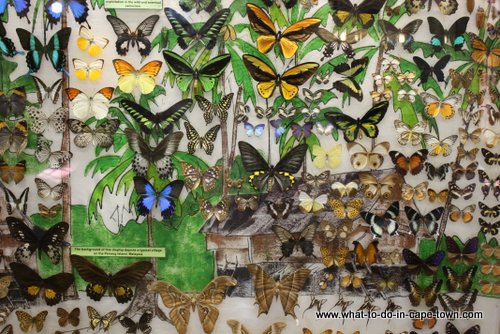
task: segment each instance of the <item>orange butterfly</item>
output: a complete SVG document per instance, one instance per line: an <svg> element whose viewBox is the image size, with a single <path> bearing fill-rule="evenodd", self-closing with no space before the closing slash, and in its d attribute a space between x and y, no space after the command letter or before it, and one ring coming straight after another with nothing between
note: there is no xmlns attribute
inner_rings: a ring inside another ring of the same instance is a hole
<svg viewBox="0 0 500 334"><path fill-rule="evenodd" d="M472 51L471 56L472 60L475 62L490 68L496 68L500 66L500 49L496 40L490 41L492 45L487 45L486 42L473 33L468 33L471 40Z"/></svg>
<svg viewBox="0 0 500 334"><path fill-rule="evenodd" d="M405 176L409 171L413 175L420 173L424 166L424 163L426 159L429 151L425 149L421 149L416 152L409 157L407 157L403 154L397 151L390 151L389 154L392 160L395 165L396 170L400 175Z"/></svg>
<svg viewBox="0 0 500 334"><path fill-rule="evenodd" d="M378 242L377 240L373 241L365 248L359 242L355 241L353 243L355 246L354 250L355 258L357 265L363 265L370 266L375 263L376 263L377 259L378 247L377 249Z"/></svg>

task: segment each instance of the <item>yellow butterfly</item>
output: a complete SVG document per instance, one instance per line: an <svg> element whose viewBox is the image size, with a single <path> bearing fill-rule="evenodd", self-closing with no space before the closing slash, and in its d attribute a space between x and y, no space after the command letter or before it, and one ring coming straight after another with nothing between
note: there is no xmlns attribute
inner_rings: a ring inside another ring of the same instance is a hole
<svg viewBox="0 0 500 334"><path fill-rule="evenodd" d="M94 57L98 56L107 45L109 43L109 39L102 37L98 36L94 36L90 30L86 26L82 25L79 31L79 36L77 40L77 45L79 49L83 51L87 51L90 56Z"/></svg>
<svg viewBox="0 0 500 334"><path fill-rule="evenodd" d="M339 247L334 250L330 247L321 246L320 250L322 257L322 261L326 268L329 268L335 265L335 266L340 267L344 267L347 257L349 254L349 249L346 247Z"/></svg>
<svg viewBox="0 0 500 334"><path fill-rule="evenodd" d="M114 59L113 63L116 73L120 76L118 80L118 85L121 91L125 93L132 93L135 87L139 87L141 94L148 94L152 92L156 85L155 79L161 69L162 63L161 61L153 61L149 62L137 70L129 63L127 61L120 59Z"/></svg>
<svg viewBox="0 0 500 334"><path fill-rule="evenodd" d="M360 211L364 204L363 200L358 198L345 202L335 198L331 198L328 202L332 210L336 217L340 219L348 218L353 219L359 216Z"/></svg>
<svg viewBox="0 0 500 334"><path fill-rule="evenodd" d="M334 168L338 167L341 163L342 148L341 144L337 144L328 149L325 149L317 144L312 147L312 155L314 156L313 163L314 166L321 169L324 168Z"/></svg>
<svg viewBox="0 0 500 334"><path fill-rule="evenodd" d="M299 196L299 209L304 213L319 213L323 211L328 200L328 194L322 194L315 197L312 197L304 191L300 191Z"/></svg>
<svg viewBox="0 0 500 334"><path fill-rule="evenodd" d="M312 62L302 63L287 70L279 76L273 68L262 60L254 56L248 54L244 54L243 59L244 63L249 73L253 78L254 80L258 81L257 88L260 96L266 99L272 96L277 86L279 86L280 92L285 100L290 100L294 98L299 91L298 87L308 81L310 77L314 75L319 66L319 64Z"/></svg>
<svg viewBox="0 0 500 334"><path fill-rule="evenodd" d="M98 80L101 76L104 63L104 59L99 59L94 61L90 63L87 63L81 59L73 58L72 62L75 70L75 74L76 78L80 80L84 80L89 79L93 81Z"/></svg>
<svg viewBox="0 0 500 334"><path fill-rule="evenodd" d="M436 136L429 134L424 134L423 137L426 144L429 150L429 155L433 156L442 155L446 157L450 155L452 151L452 147L459 137L456 135L449 136L442 140L439 140Z"/></svg>
<svg viewBox="0 0 500 334"><path fill-rule="evenodd" d="M232 334L247 334L251 332L240 322L236 320L228 320L227 323L230 328L231 328L232 332ZM282 322L276 322L272 324L262 333L265 334L281 334L284 329L286 326L286 324Z"/></svg>
<svg viewBox="0 0 500 334"><path fill-rule="evenodd" d="M42 332L46 318L48 314L48 311L43 311L39 313L33 317L29 313L19 310L15 312L19 322L20 329L26 333L30 332L34 325L37 332Z"/></svg>
<svg viewBox="0 0 500 334"><path fill-rule="evenodd" d="M8 289L13 279L13 277L9 275L8 275L0 278L0 299L1 299L5 298L8 294L9 293L9 289Z"/></svg>

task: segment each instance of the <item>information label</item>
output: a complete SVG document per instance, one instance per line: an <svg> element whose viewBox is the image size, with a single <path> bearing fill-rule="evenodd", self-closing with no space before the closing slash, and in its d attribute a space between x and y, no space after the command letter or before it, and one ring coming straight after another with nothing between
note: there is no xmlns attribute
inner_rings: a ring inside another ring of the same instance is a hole
<svg viewBox="0 0 500 334"><path fill-rule="evenodd" d="M108 9L156 9L160 10L163 9L163 0L105 0L105 8Z"/></svg>
<svg viewBox="0 0 500 334"><path fill-rule="evenodd" d="M71 247L71 254L83 256L108 257L165 257L165 248L137 248L129 247L119 248L97 247Z"/></svg>

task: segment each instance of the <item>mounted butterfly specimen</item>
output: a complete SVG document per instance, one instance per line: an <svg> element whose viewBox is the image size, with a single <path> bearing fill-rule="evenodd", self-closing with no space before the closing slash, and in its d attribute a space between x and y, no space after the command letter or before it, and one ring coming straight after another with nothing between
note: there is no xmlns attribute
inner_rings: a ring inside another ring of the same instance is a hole
<svg viewBox="0 0 500 334"><path fill-rule="evenodd" d="M354 4L349 0L329 0L330 7L334 10L333 19L337 26L341 26L350 21L354 25L359 25L363 28L366 29L372 26L375 20L375 16L380 12L386 0L364 0L358 4Z"/></svg>
<svg viewBox="0 0 500 334"><path fill-rule="evenodd" d="M384 199L388 199L393 197L393 190L396 185L401 182L400 176L396 173L392 173L388 175L384 176L379 179L371 174L366 172L361 172L363 173L359 173L360 188L364 196L370 199L380 196Z"/></svg>
<svg viewBox="0 0 500 334"><path fill-rule="evenodd" d="M79 120L84 121L89 118L94 117L98 120L106 118L108 114L110 102L114 92L114 88L110 87L104 87L98 91L92 96L90 96L78 89L74 88L67 88L65 92L72 103L71 110L72 114Z"/></svg>
<svg viewBox="0 0 500 334"><path fill-rule="evenodd" d="M75 308L69 312L66 309L62 308L57 308L57 309L56 313L59 318L58 321L59 326L64 327L69 324L74 327L78 326L80 322L80 308L76 307L78 308Z"/></svg>
<svg viewBox="0 0 500 334"><path fill-rule="evenodd" d="M61 301L63 294L73 283L74 279L73 274L67 273L60 273L43 279L38 273L26 265L21 263L14 262L10 264L10 266L14 277L20 286L23 293L28 301L34 301L38 296L41 293L47 305L52 306L57 304Z"/></svg>
<svg viewBox="0 0 500 334"><path fill-rule="evenodd" d="M109 149L113 145L114 141L113 136L119 128L120 123L120 119L107 119L97 124L93 130L89 125L88 125L81 121L76 119L69 119L68 124L71 132L75 134L73 141L77 147L85 148L91 143L95 146L104 148L105 149Z"/></svg>
<svg viewBox="0 0 500 334"><path fill-rule="evenodd" d="M286 191L290 189L296 181L294 175L298 172L302 166L303 161L308 148L307 144L301 144L294 147L287 152L279 161L276 165L269 165L259 152L253 146L246 142L240 141L238 145L245 170L251 174L248 179L249 183L258 191L266 190L271 191L275 181L281 191Z"/></svg>
<svg viewBox="0 0 500 334"><path fill-rule="evenodd" d="M286 200L276 201L264 201L264 204L265 202L267 208L267 212L270 214L273 219L287 219L289 215L291 212L293 203L293 199L284 199Z"/></svg>
<svg viewBox="0 0 500 334"><path fill-rule="evenodd" d="M431 43L435 51L438 52L442 51L445 44L449 44L453 47L455 51L461 50L465 42L464 34L465 34L469 17L465 16L458 19L452 24L448 30L445 29L442 24L439 20L433 17L428 17L427 19L429 26L430 32L434 35L431 40Z"/></svg>
<svg viewBox="0 0 500 334"><path fill-rule="evenodd" d="M439 225L438 224L444 212L444 207L439 207L434 209L428 213L424 215L421 214L409 206L405 206L404 210L410 222L410 230L413 234L417 234L421 226L424 226L427 231L431 236L437 233Z"/></svg>
<svg viewBox="0 0 500 334"><path fill-rule="evenodd" d="M425 199L426 198L429 182L425 181L414 186L409 184L405 183L401 186L401 195L402 199L406 201L417 200L421 201Z"/></svg>
<svg viewBox="0 0 500 334"><path fill-rule="evenodd" d="M130 46L133 48L137 46L140 55L144 57L149 55L151 51L151 43L148 38L152 33L156 24L159 19L159 15L152 15L143 20L138 26L135 31L132 31L126 23L117 17L108 14L106 17L110 23L116 35L117 35L116 48L117 53L121 56L126 56L129 50Z"/></svg>
<svg viewBox="0 0 500 334"><path fill-rule="evenodd" d="M400 175L405 176L408 172L413 175L416 175L420 173L424 167L424 163L427 158L428 150L424 149L421 149L412 154L410 157L408 157L401 153L397 151L390 151L389 154L393 163L394 163L396 170Z"/></svg>
<svg viewBox="0 0 500 334"><path fill-rule="evenodd" d="M402 253L405 261L407 265L407 269L410 275L417 275L422 272L428 276L435 275L441 263L445 257L445 251L438 251L430 255L424 259L421 258L416 254L410 250L405 248Z"/></svg>
<svg viewBox="0 0 500 334"><path fill-rule="evenodd" d="M314 248L313 241L316 229L316 224L310 224L301 231L297 232L292 232L278 225L273 225L271 228L278 238L281 243L280 247L281 249L282 255L279 260L281 261L285 257L290 257L296 248L300 248L304 256L314 256L313 254Z"/></svg>
<svg viewBox="0 0 500 334"><path fill-rule="evenodd" d="M182 92L187 92L192 86L194 95L199 95L203 92L207 92L213 89L216 84L218 79L222 74L230 62L230 54L223 54L218 56L203 63L198 67L194 68L188 61L178 54L172 51L164 50L163 53L164 58L170 70L176 77L176 81L177 85Z"/></svg>
<svg viewBox="0 0 500 334"><path fill-rule="evenodd" d="M188 150L189 154L193 154L198 148L202 148L206 154L211 155L215 147L214 143L217 138L218 133L221 127L219 124L209 129L204 136L200 136L197 130L193 127L191 123L187 122L183 122L186 130L186 135L189 141L188 144Z"/></svg>
<svg viewBox="0 0 500 334"><path fill-rule="evenodd" d="M236 320L228 320L227 323L230 328L231 328L232 334L250 334L251 332L240 322ZM287 325L283 322L276 322L272 324L265 330L264 330L263 334L281 334L286 326Z"/></svg>
<svg viewBox="0 0 500 334"><path fill-rule="evenodd" d="M96 310L91 306L87 306L87 311L89 319L90 326L92 330L95 330L96 328L101 329L104 331L108 331L110 326L116 318L118 312L116 311L111 311L107 313L104 315L100 315L97 310Z"/></svg>
<svg viewBox="0 0 500 334"><path fill-rule="evenodd" d="M352 45L362 40L368 33L368 29L362 29L354 31L344 35L338 35L320 27L316 28L316 33L324 42L328 43L323 51L323 55L328 58L332 56L334 51L342 50L343 53L349 58L354 58L355 54Z"/></svg>
<svg viewBox="0 0 500 334"><path fill-rule="evenodd" d="M370 138L377 138L379 131L377 124L381 122L387 111L389 104L386 100L375 105L367 111L363 117L355 119L348 115L340 113L328 112L324 114L325 118L335 127L343 131L345 141L349 143L361 138L363 133Z"/></svg>
<svg viewBox="0 0 500 334"><path fill-rule="evenodd" d="M19 326L22 331L26 333L30 332L32 328L35 328L37 332L42 332L46 319L48 315L48 311L42 311L34 316L32 316L28 313L22 310L17 310L15 313L17 318L19 322Z"/></svg>
<svg viewBox="0 0 500 334"><path fill-rule="evenodd" d="M478 220L480 227L480 231L485 234L497 235L500 227L500 221L498 221L490 223L487 222L481 218L478 219Z"/></svg>
<svg viewBox="0 0 500 334"><path fill-rule="evenodd" d="M114 274L108 273L89 260L79 255L71 255L71 262L77 270L82 278L87 282L86 292L88 297L95 301L100 301L103 296L108 292L109 296L114 295L118 303L125 303L131 300L133 296L133 292L131 287L136 286L152 268L151 262L145 261L141 261L133 263L123 268Z"/></svg>
<svg viewBox="0 0 500 334"><path fill-rule="evenodd" d="M446 240L447 258L453 265L461 261L467 265L470 265L474 263L476 258L476 254L479 246L479 241L477 237L472 238L467 240L464 244L463 248L461 249L456 240L452 237L446 235Z"/></svg>
<svg viewBox="0 0 500 334"><path fill-rule="evenodd" d="M248 18L252 29L261 34L257 38L257 48L262 53L268 53L278 43L285 58L290 58L294 56L298 49L298 42L304 42L314 33L321 23L321 20L316 18L309 18L301 20L291 25L283 31L277 30L272 20L266 12L254 4L246 4Z"/></svg>
<svg viewBox="0 0 500 334"><path fill-rule="evenodd" d="M47 218L51 218L52 219L56 217L62 209L62 205L59 203L49 207L46 206L41 203L38 203L38 208L40 216L47 219Z"/></svg>
<svg viewBox="0 0 500 334"><path fill-rule="evenodd" d="M46 182L42 179L40 178L36 178L34 179L37 189L37 193L40 198L49 198L55 201L59 201L68 187L67 183L62 182L52 187Z"/></svg>
<svg viewBox="0 0 500 334"><path fill-rule="evenodd" d="M5 187L3 187L6 204L8 215L12 215L16 210L26 215L28 203L29 187L24 189L18 199L12 192L12 191Z"/></svg>
<svg viewBox="0 0 500 334"><path fill-rule="evenodd" d="M267 99L271 97L278 86L282 97L287 101L292 99L298 94L299 90L298 86L302 85L308 81L316 72L319 67L319 64L312 62L303 63L288 69L282 74L278 74L274 68L259 58L245 53L242 58L247 70L254 80L258 81L257 88L259 94L262 98Z"/></svg>
<svg viewBox="0 0 500 334"><path fill-rule="evenodd" d="M185 162L181 162L182 172L186 188L192 191L196 189L201 185L204 192L212 191L215 187L220 177L222 170L222 166L216 165L218 166L209 167L206 171L202 171L202 170L190 164Z"/></svg>
<svg viewBox="0 0 500 334"><path fill-rule="evenodd" d="M481 148L481 152L484 158L485 163L489 165L500 165L500 153L495 153L485 148Z"/></svg>
<svg viewBox="0 0 500 334"><path fill-rule="evenodd" d="M449 321L446 325L446 334L479 334L480 332L480 326L478 325L473 326L463 332L461 332L450 322Z"/></svg>
<svg viewBox="0 0 500 334"><path fill-rule="evenodd" d="M367 57L352 60L351 65L347 63L342 63L333 67L334 72L343 76L344 78L340 80L333 82L333 88L343 93L349 94L349 96L353 97L359 101L363 100L363 93L361 87L355 79L355 77L365 70L369 61Z"/></svg>
<svg viewBox="0 0 500 334"><path fill-rule="evenodd" d="M0 90L0 117L5 120L10 119L21 117L26 106L27 98L26 92L24 87L18 87L10 90L10 95L7 95L7 92Z"/></svg>
<svg viewBox="0 0 500 334"><path fill-rule="evenodd" d="M298 304L298 293L304 286L311 272L309 269L301 268L287 275L277 282L271 276L271 275L258 265L254 264L249 264L247 267L252 277L255 289L255 294L256 302L259 307L258 316L263 313L266 314L268 313L275 296L279 297L285 316L290 315L296 320L295 308Z"/></svg>
<svg viewBox="0 0 500 334"><path fill-rule="evenodd" d="M347 146L350 156L351 154L350 161L353 168L359 170L363 169L367 167L371 169L378 169L383 163L384 159L384 155L387 155L390 147L390 142L381 142L377 144L369 151L361 144L354 142L352 143L348 143Z"/></svg>
<svg viewBox="0 0 500 334"><path fill-rule="evenodd" d="M384 232L384 231L391 236L396 234L399 227L399 225L396 220L399 215L399 202L395 201L390 206L382 215L378 215L368 211L361 211L360 214L364 221L370 225L370 229L373 235L377 237L381 238Z"/></svg>
<svg viewBox="0 0 500 334"><path fill-rule="evenodd" d="M66 128L66 122L69 112L68 108L60 107L56 109L53 113L48 116L41 109L34 106L30 106L27 108L27 112L31 119L32 123L30 128L33 132L37 134L41 134L45 132L50 126L54 129L56 133L62 133Z"/></svg>
<svg viewBox="0 0 500 334"><path fill-rule="evenodd" d="M438 294L438 298L442 306L445 311L459 312L459 314L469 311L473 311L473 306L477 297L478 291L479 290L475 289L471 291L466 293L465 293L457 299L452 298L447 294Z"/></svg>
<svg viewBox="0 0 500 334"><path fill-rule="evenodd" d="M451 292L455 292L458 290L465 292L469 292L472 286L475 274L478 268L476 265L474 265L465 270L463 274L459 274L450 267L446 266L443 267L443 273L447 279L446 283L449 291Z"/></svg>
<svg viewBox="0 0 500 334"><path fill-rule="evenodd" d="M468 185L463 188L459 187L456 183L453 183L450 187L450 195L453 199L457 199L462 198L465 200L467 200L471 199L475 190L477 184L473 183Z"/></svg>
<svg viewBox="0 0 500 334"><path fill-rule="evenodd" d="M152 327L149 325L155 315L150 311L145 311L140 317L138 322L136 322L130 318L126 316L122 315L118 318L118 320L122 326L126 328L126 334L135 334L140 331L144 334L150 334L152 331Z"/></svg>
<svg viewBox="0 0 500 334"><path fill-rule="evenodd" d="M4 182L9 184L12 180L17 184L23 180L26 170L26 160L22 160L17 162L16 164L12 166L7 164L8 163L0 158L0 179Z"/></svg>
<svg viewBox="0 0 500 334"><path fill-rule="evenodd" d="M119 76L118 81L118 86L122 92L130 94L137 86L142 94L150 94L154 89L156 85L155 79L161 69L162 63L161 61L151 61L142 66L138 71L131 64L124 60L120 59L114 59L113 64L116 72Z"/></svg>
<svg viewBox="0 0 500 334"><path fill-rule="evenodd" d="M180 180L176 180L171 182L158 191L154 187L151 183L147 181L144 177L136 176L134 180L135 189L139 197L137 201L137 209L140 215L147 216L153 208L159 206L163 219L169 219L174 214L176 207L174 200L178 199L184 185L184 182Z"/></svg>
<svg viewBox="0 0 500 334"><path fill-rule="evenodd" d="M203 10L207 12L207 13L211 13L214 9L216 5L216 0L179 0L179 5L182 9L182 10L186 12L189 12L195 8L196 14L198 14Z"/></svg>
<svg viewBox="0 0 500 334"><path fill-rule="evenodd" d="M428 307L432 307L434 305L443 282L442 280L438 280L434 281L430 284L428 286L422 287L414 281L410 279L406 279L407 288L410 293L408 297L409 297L412 306L419 306L422 301L425 301L425 305Z"/></svg>
<svg viewBox="0 0 500 334"><path fill-rule="evenodd" d="M445 158L451 154L453 145L454 145L458 138L458 135L452 135L447 137L442 140L435 136L427 133L423 135L423 139L427 145L428 151L430 156L435 156L441 155ZM453 170L453 165L451 165L451 166Z"/></svg>
<svg viewBox="0 0 500 334"><path fill-rule="evenodd" d="M394 123L395 128L398 135L397 139L400 145L406 146L409 143L414 146L416 146L420 144L423 135L427 127L427 121L423 120L411 126L405 123L400 120L395 120Z"/></svg>
<svg viewBox="0 0 500 334"><path fill-rule="evenodd" d="M87 0L48 0L45 4L45 13L48 21L46 25L51 27L59 22L64 14L70 9L76 22L80 24L87 22L88 12L89 10Z"/></svg>
<svg viewBox="0 0 500 334"><path fill-rule="evenodd" d="M205 287L199 294L188 294L181 291L176 287L168 282L156 281L148 285L149 290L158 293L166 307L170 309L169 316L178 333L181 334L186 334L188 327L191 313L197 308L199 317L204 333L208 334L212 333L216 324L219 315L219 311L216 306L222 303L225 298L226 292L228 288L236 286L238 282L233 278L229 276L218 276L209 283Z"/></svg>
<svg viewBox="0 0 500 334"><path fill-rule="evenodd" d="M6 220L11 236L16 240L23 243L22 245L17 248L14 254L16 261L26 263L30 260L32 255L36 252L38 252L38 256L41 260L42 252L45 253L53 264L58 264L61 259L61 253L60 249L64 244L64 239L69 229L69 225L65 222L60 222L45 230L35 225L32 230L23 220L15 217L9 216Z"/></svg>
<svg viewBox="0 0 500 334"><path fill-rule="evenodd" d="M428 180L432 180L436 179L440 181L446 180L446 176L449 171L449 169L450 163L446 163L441 165L437 167L432 164L428 162L425 162L424 164Z"/></svg>
<svg viewBox="0 0 500 334"><path fill-rule="evenodd" d="M102 70L104 65L104 59L99 59L95 60L89 63L77 58L73 58L72 61L73 64L75 77L79 80L84 80L89 79L93 81L100 79L102 74Z"/></svg>
<svg viewBox="0 0 500 334"><path fill-rule="evenodd" d="M473 214L476 209L476 204L472 204L468 205L462 209L452 204L450 204L449 213L449 217L452 222L456 222L460 220L461 219L464 223L468 223L472 221L473 217Z"/></svg>
<svg viewBox="0 0 500 334"><path fill-rule="evenodd" d="M0 121L0 155L3 155L7 151L9 151L18 154L24 151L28 143L28 128L26 120L22 120L17 122L12 130L8 127L7 123L3 121Z"/></svg>
<svg viewBox="0 0 500 334"><path fill-rule="evenodd" d="M368 269L373 264L377 263L378 245L378 239L371 242L364 248L362 244L357 241L353 241L354 247L355 263L359 266L366 266Z"/></svg>
<svg viewBox="0 0 500 334"><path fill-rule="evenodd" d="M90 29L83 25L80 25L79 36L77 40L77 45L80 50L85 51L92 57L96 57L100 55L102 51L109 43L109 39L105 38L101 36L95 36Z"/></svg>
<svg viewBox="0 0 500 334"><path fill-rule="evenodd" d="M29 24L31 22L27 16L29 9L31 5L31 0L3 0L1 1L0 2L0 16L4 16L4 15L7 10L9 2L14 7L15 11L19 18L21 18L26 17L28 21Z"/></svg>
<svg viewBox="0 0 500 334"><path fill-rule="evenodd" d="M254 195L247 198L240 196L235 196L235 201L236 207L238 211L243 212L247 210L256 211L259 207L259 198Z"/></svg>
<svg viewBox="0 0 500 334"><path fill-rule="evenodd" d="M214 115L220 119L221 123L226 123L228 116L228 111L231 105L234 93L229 93L221 98L218 103L212 103L207 99L200 95L196 95L195 98L200 108L203 112L203 117L207 125L211 123L213 120Z"/></svg>
<svg viewBox="0 0 500 334"><path fill-rule="evenodd" d="M21 46L27 51L26 60L29 70L29 74L37 72L40 68L43 57L50 61L54 69L58 72L64 72L66 64L66 56L64 52L67 48L69 39L71 32L71 28L67 27L68 28L63 28L54 34L46 45L42 44L40 40L33 34L27 30L21 28L17 28L16 31L20 40Z"/></svg>
<svg viewBox="0 0 500 334"><path fill-rule="evenodd" d="M178 38L177 39L178 44L183 50L187 49L189 44L193 41L203 43L207 49L213 49L216 43L216 40L229 15L230 11L229 9L223 9L211 15L210 17L199 30L196 30L190 22L183 16L172 8L166 7L163 9Z"/></svg>
<svg viewBox="0 0 500 334"><path fill-rule="evenodd" d="M33 75L32 74L33 81L35 85L37 97L37 102L40 104L49 99L53 104L57 104L60 96L60 92L62 87L62 79L59 79L50 85L45 83L39 78Z"/></svg>
<svg viewBox="0 0 500 334"><path fill-rule="evenodd" d="M496 178L488 175L484 170L480 169L478 171L479 178L479 182L482 183L481 190L484 196L483 200L492 192L493 196L498 200L499 200L500 192L500 176L499 174Z"/></svg>
<svg viewBox="0 0 500 334"><path fill-rule="evenodd" d="M37 139L37 147L34 154L37 159L40 163L48 163L48 167L52 169L58 169L62 167L66 162L72 158L73 154L69 151L51 151L51 142L42 136L40 134Z"/></svg>
<svg viewBox="0 0 500 334"><path fill-rule="evenodd" d="M433 78L433 74L438 82L445 82L445 76L443 71L452 57L449 55L445 55L438 60L434 66L429 65L425 60L417 56L414 56L413 59L418 68L420 72L419 76L420 80L419 85L424 84L428 82L429 78Z"/></svg>
<svg viewBox="0 0 500 334"><path fill-rule="evenodd" d="M13 57L18 54L23 54L23 52L21 51L17 51L13 41L10 38L6 37L7 32L3 24L3 22L0 22L0 53L5 56L9 57Z"/></svg>
<svg viewBox="0 0 500 334"><path fill-rule="evenodd" d="M120 106L126 110L139 124L141 129L144 133L149 134L153 132L157 134L163 134L168 133L172 130L174 123L182 117L192 107L193 103L193 99L183 99L162 112L154 113L139 104L127 99L120 100Z"/></svg>
<svg viewBox="0 0 500 334"><path fill-rule="evenodd" d="M423 21L419 19L411 21L402 28L398 28L393 24L386 20L382 19L378 21L380 28L384 34L384 45L387 50L393 50L398 43L403 44L404 49L409 50L410 47L414 39L413 35L417 32Z"/></svg>
<svg viewBox="0 0 500 334"><path fill-rule="evenodd" d="M494 69L498 68L500 65L500 46L498 46L497 39L486 39L486 42L480 38L475 34L468 32L471 43L472 51L471 55L471 59L475 62L486 67Z"/></svg>

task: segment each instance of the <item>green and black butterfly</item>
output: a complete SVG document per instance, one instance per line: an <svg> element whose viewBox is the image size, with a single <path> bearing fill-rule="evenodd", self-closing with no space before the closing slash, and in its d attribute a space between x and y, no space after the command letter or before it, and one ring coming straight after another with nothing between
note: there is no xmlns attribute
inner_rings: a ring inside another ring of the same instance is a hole
<svg viewBox="0 0 500 334"><path fill-rule="evenodd" d="M360 85L356 82L355 77L363 71L366 67L369 61L367 57L362 58L353 60L350 65L347 63L342 63L336 66L334 66L333 70L344 77L343 79L333 82L333 88L343 93L348 93L350 96L355 98L360 102L363 98L363 93Z"/></svg>
<svg viewBox="0 0 500 334"><path fill-rule="evenodd" d="M159 113L154 113L133 101L124 99L125 100L121 100L120 104L140 125L141 129L144 133L149 134L153 131L157 133L164 133L170 131L174 123L182 117L186 111L190 109L193 103L193 99L185 99L178 102L166 110Z"/></svg>
<svg viewBox="0 0 500 334"><path fill-rule="evenodd" d="M27 51L26 59L27 65L29 69L29 73L36 73L40 68L43 56L51 61L52 65L57 72L65 72L66 58L64 51L68 46L68 43L71 32L71 28L67 27L60 30L54 34L46 45L43 45L38 38L27 30L20 28L16 29L22 48Z"/></svg>
<svg viewBox="0 0 500 334"><path fill-rule="evenodd" d="M214 149L214 142L220 129L220 125L217 125L209 129L204 136L200 136L196 129L188 122L183 122L186 129L186 134L189 141L188 144L188 150L189 154L193 154L197 148L201 148L209 155L211 155Z"/></svg>
<svg viewBox="0 0 500 334"><path fill-rule="evenodd" d="M208 13L212 12L214 9L216 5L216 0L179 0L179 6L186 12L190 12L194 8L197 14L203 10L204 10Z"/></svg>
<svg viewBox="0 0 500 334"><path fill-rule="evenodd" d="M173 9L166 7L164 11L175 32L178 37L177 42L182 49L186 49L189 43L192 41L199 41L206 45L207 49L212 49L216 43L216 38L220 32L221 29L225 23L230 12L230 9L223 9L213 14L203 25L199 30L196 30L190 22L182 15ZM185 41L188 39L191 41Z"/></svg>
<svg viewBox="0 0 500 334"><path fill-rule="evenodd" d="M333 15L333 19L336 25L340 26L344 25L347 21L351 21L355 25L361 25L365 30L373 25L375 18L382 8L386 0L365 0L358 4L354 4L349 0L329 0L329 5L335 12Z"/></svg>
<svg viewBox="0 0 500 334"><path fill-rule="evenodd" d="M308 148L307 144L301 144L291 149L282 157L276 165L269 165L259 152L251 144L241 141L238 144L242 160L245 170L251 174L248 180L251 185L257 190L266 190L271 191L274 182L277 183L281 191L286 191L290 189L295 182L294 174L298 172L302 166L303 161Z"/></svg>
<svg viewBox="0 0 500 334"><path fill-rule="evenodd" d="M375 105L369 110L366 113L363 117L355 119L345 114L332 112L325 113L325 118L334 126L344 132L344 139L348 142L353 142L363 133L370 138L377 138L379 131L377 125L384 117L387 111L389 104L386 100Z"/></svg>
<svg viewBox="0 0 500 334"><path fill-rule="evenodd" d="M198 68L194 69L192 65L181 56L171 51L164 50L163 53L165 60L170 70L177 76L176 81L179 88L184 92L188 91L192 84L194 94L199 95L202 91L206 92L212 90L216 83L218 78L221 76L230 61L230 54L224 54L216 57L204 63Z"/></svg>
<svg viewBox="0 0 500 334"><path fill-rule="evenodd" d="M230 93L221 98L220 103L212 103L207 99L200 95L196 95L195 98L198 103L198 105L203 112L203 117L207 124L211 123L214 115L218 117L222 123L226 122L228 117L228 111L231 105L234 94Z"/></svg>

